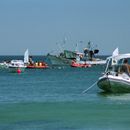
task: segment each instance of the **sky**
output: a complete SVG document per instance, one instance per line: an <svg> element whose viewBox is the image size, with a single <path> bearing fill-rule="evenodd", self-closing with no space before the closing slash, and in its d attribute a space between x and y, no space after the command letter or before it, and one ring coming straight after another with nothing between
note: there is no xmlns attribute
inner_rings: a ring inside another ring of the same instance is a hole
<svg viewBox="0 0 130 130"><path fill-rule="evenodd" d="M112 54L113 50L118 47L120 53L130 53L130 0L0 0L0 55L23 55L26 49L28 48L31 55L45 55L53 52L57 53L65 49L71 50L75 50L77 43L78 45L78 50L81 51L87 46L88 41L92 42L93 47L97 47L100 51L99 54L103 54L107 55Z"/></svg>

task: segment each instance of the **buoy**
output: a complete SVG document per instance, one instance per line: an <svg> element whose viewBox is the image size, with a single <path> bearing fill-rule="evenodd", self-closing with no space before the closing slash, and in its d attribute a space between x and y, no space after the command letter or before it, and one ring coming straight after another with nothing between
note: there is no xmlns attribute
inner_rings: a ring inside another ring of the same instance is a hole
<svg viewBox="0 0 130 130"><path fill-rule="evenodd" d="M17 72L19 75L21 72L21 71L18 67Z"/></svg>

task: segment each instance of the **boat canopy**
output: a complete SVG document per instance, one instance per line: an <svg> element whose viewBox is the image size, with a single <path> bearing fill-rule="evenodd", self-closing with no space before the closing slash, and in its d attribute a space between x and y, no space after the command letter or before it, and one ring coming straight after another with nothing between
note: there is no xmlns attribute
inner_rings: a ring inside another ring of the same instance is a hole
<svg viewBox="0 0 130 130"><path fill-rule="evenodd" d="M14 64L21 63L19 64L23 63L21 64L25 63L21 60L11 60L11 63L16 63Z"/></svg>
<svg viewBox="0 0 130 130"><path fill-rule="evenodd" d="M107 60L111 59L122 60L120 59L130 58L130 53L125 53L127 54L120 54L116 56L111 56L107 58Z"/></svg>

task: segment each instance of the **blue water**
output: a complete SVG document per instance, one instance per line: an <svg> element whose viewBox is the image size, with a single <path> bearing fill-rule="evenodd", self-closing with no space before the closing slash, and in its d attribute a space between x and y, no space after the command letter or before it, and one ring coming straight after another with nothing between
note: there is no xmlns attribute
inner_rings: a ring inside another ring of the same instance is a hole
<svg viewBox="0 0 130 130"><path fill-rule="evenodd" d="M104 70L105 66L95 66L91 68L81 68L61 67L53 69L52 68L40 70L25 70L25 72L20 74L14 73L10 73L6 71L0 71L0 130L130 130L130 94L107 94L102 92L96 85L90 89L87 93L82 93L85 89L89 88L92 84L96 82L101 75ZM44 57L34 57L38 60ZM0 57L1 61L4 58ZM3 57L8 59L9 57ZM16 56L12 59L17 58Z"/></svg>

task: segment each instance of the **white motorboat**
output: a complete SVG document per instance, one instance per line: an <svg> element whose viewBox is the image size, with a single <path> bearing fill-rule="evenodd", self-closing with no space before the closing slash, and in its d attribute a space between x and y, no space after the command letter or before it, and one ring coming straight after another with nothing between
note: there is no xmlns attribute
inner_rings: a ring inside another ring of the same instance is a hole
<svg viewBox="0 0 130 130"><path fill-rule="evenodd" d="M18 72L19 73L24 71L27 66L27 65L29 61L29 54L28 49L27 49L24 54L24 61L22 60L11 60L7 65L7 66L9 69L9 71L14 72Z"/></svg>
<svg viewBox="0 0 130 130"><path fill-rule="evenodd" d="M7 62L1 62L0 65L0 69L7 69L8 67L8 66Z"/></svg>
<svg viewBox="0 0 130 130"><path fill-rule="evenodd" d="M120 54L118 53L118 49L116 49L111 57L107 58L107 64L106 69L104 75L100 77L97 83L98 87L103 90L107 92L120 93L129 93L130 91L130 67L128 63L127 65L126 62L127 60L129 64L130 63L130 53L124 54Z"/></svg>
<svg viewBox="0 0 130 130"><path fill-rule="evenodd" d="M23 72L26 67L27 67L22 60L11 60L10 64L9 62L8 65L9 71L14 72Z"/></svg>

